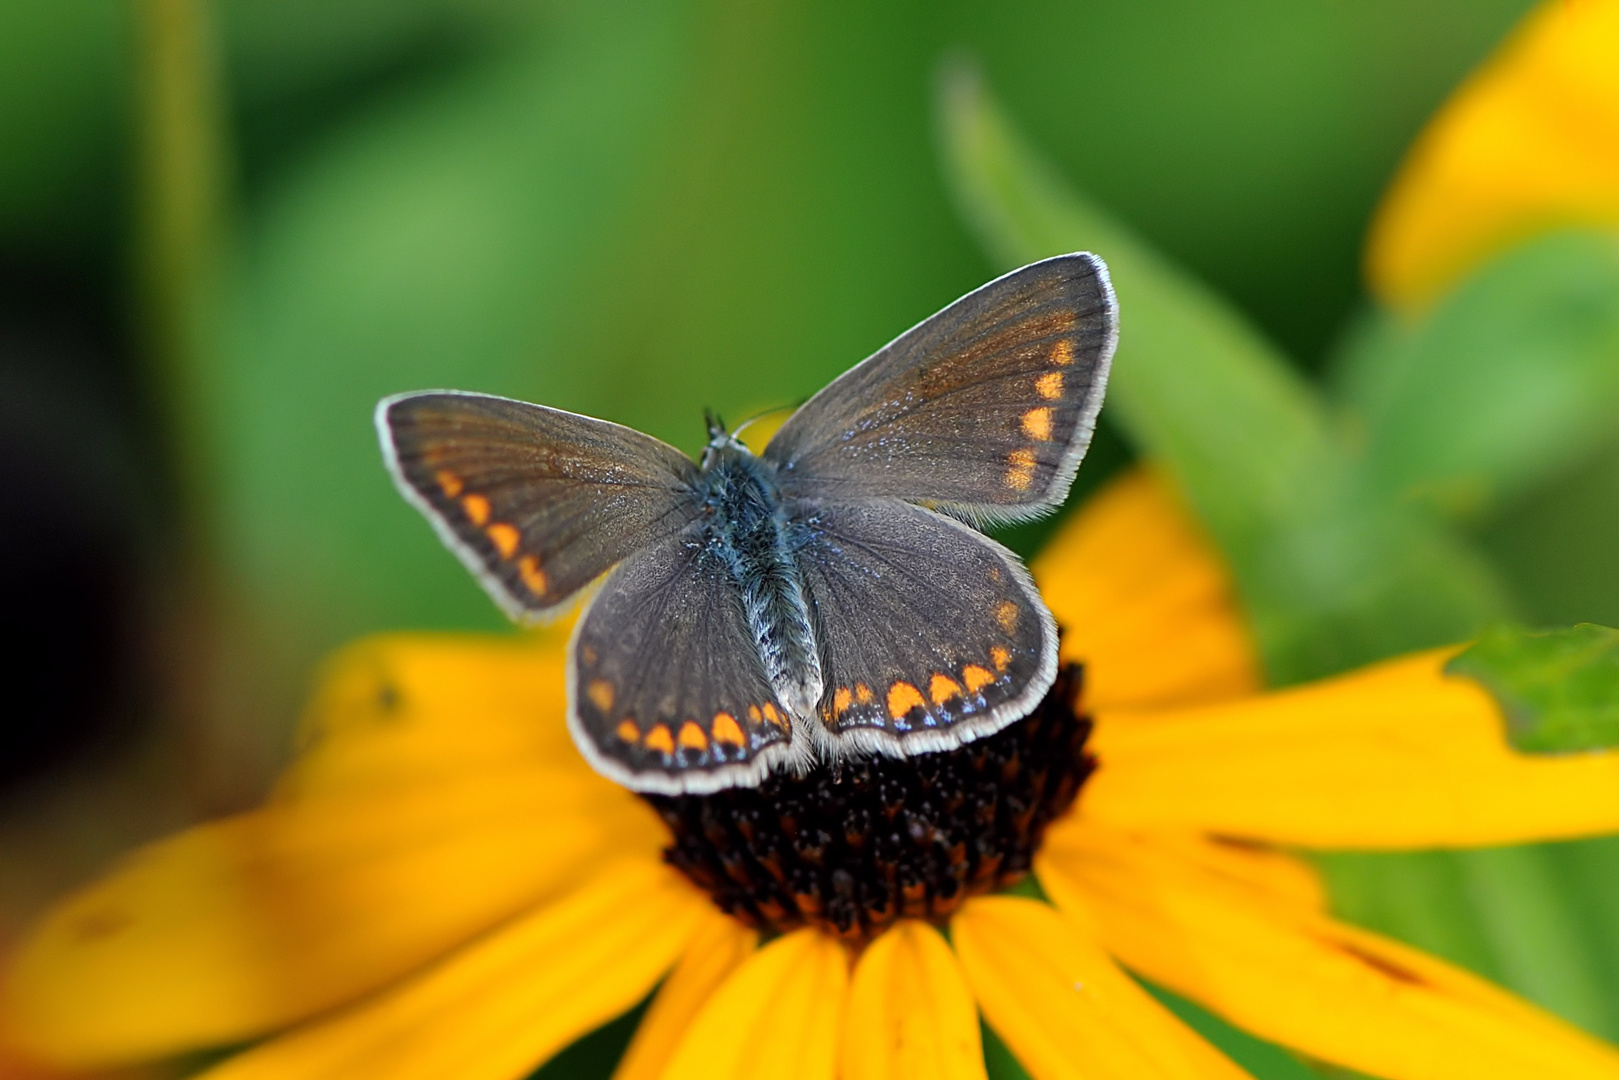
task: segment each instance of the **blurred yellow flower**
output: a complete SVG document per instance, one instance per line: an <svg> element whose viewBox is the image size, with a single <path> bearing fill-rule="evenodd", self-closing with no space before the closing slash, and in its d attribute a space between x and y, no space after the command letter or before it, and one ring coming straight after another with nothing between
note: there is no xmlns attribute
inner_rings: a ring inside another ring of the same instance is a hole
<svg viewBox="0 0 1619 1080"><path fill-rule="evenodd" d="M1439 294L1467 268L1535 233L1562 225L1619 225L1619 0L1545 0L1437 113L1413 147L1374 218L1365 257L1368 282L1377 298L1396 308L1413 310Z"/></svg>
<svg viewBox="0 0 1619 1080"><path fill-rule="evenodd" d="M1619 754L1530 759L1508 749L1495 703L1472 682L1443 674L1446 651L1406 657L1313 685L1263 694L1225 572L1161 482L1137 472L1104 489L1049 547L1035 571L1066 634L1065 655L1085 662L1098 768L1073 810L1050 827L1033 867L1049 900L983 895L953 905L948 940L929 922L903 918L871 941L853 944L810 926L766 942L661 857L672 836L647 803L593 774L564 732L562 638L399 635L358 642L335 658L307 716L304 749L263 808L155 844L55 910L14 958L4 990L5 1041L46 1063L88 1069L247 1042L204 1074L210 1080L513 1080L656 990L618 1078L984 1078L979 1012L1037 1079L1237 1078L1245 1074L1149 996L1118 963L1308 1057L1391 1078L1619 1078L1619 1052L1477 978L1395 942L1333 920L1312 870L1274 845L1397 848L1501 843L1619 829Z"/></svg>

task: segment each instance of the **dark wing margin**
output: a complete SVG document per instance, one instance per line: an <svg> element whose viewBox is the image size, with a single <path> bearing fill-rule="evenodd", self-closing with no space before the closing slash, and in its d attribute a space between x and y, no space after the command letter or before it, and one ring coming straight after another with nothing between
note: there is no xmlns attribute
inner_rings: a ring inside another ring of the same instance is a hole
<svg viewBox="0 0 1619 1080"><path fill-rule="evenodd" d="M815 395L780 428L763 453L778 468L785 494L836 499L890 496L931 505L972 521L1010 521L1036 516L1061 504L1089 444L1102 402L1117 335L1117 307L1105 265L1094 254L1076 253L1033 263L989 283L912 328Z"/></svg>
<svg viewBox="0 0 1619 1080"><path fill-rule="evenodd" d="M700 513L694 463L672 447L629 428L572 413L493 396L454 391L429 391L385 397L376 408L375 420L387 467L402 495L426 516L446 545L462 560L502 609L517 622L544 622L563 613L570 598L627 555L681 530Z"/></svg>
<svg viewBox="0 0 1619 1080"><path fill-rule="evenodd" d="M790 518L801 532L796 555L815 622L825 688L819 709L825 756L847 756L850 750L902 754L948 749L997 731L1026 715L1049 689L1056 675L1057 637L1054 623L1029 575L1015 555L963 523L927 509L895 501L834 502L809 500L789 504Z"/></svg>
<svg viewBox="0 0 1619 1080"><path fill-rule="evenodd" d="M587 606L574 630L567 670L568 725L579 749L597 771L632 790L665 794L706 794L726 787L755 785L778 763L809 753L802 740L794 744L792 722L773 690L747 622L741 594L727 568L705 555L705 546L693 538L672 537L631 556L614 569Z"/></svg>

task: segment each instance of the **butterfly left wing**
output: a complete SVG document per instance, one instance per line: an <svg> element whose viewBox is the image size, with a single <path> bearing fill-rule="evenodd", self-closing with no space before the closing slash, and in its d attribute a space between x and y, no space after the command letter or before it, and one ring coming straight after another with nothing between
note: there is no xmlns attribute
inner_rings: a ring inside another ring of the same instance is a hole
<svg viewBox="0 0 1619 1080"><path fill-rule="evenodd" d="M1078 253L1034 263L983 286L912 329L828 385L791 416L770 441L763 456L776 466L784 493L840 499L888 496L931 504L971 520L1014 520L1034 516L1061 503L1090 439L1103 394L1116 338L1116 306L1104 264L1092 254Z"/></svg>
<svg viewBox="0 0 1619 1080"><path fill-rule="evenodd" d="M696 534L670 537L627 558L609 575L580 618L570 650L568 673L568 724L582 753L597 771L634 790L666 794L707 793L727 786L755 784L776 764L794 755L792 722L770 682L744 610L743 598L728 568Z"/></svg>
<svg viewBox="0 0 1619 1080"><path fill-rule="evenodd" d="M1014 554L957 520L893 499L850 503L804 499L786 504L798 563L815 622L825 689L819 707L825 751L844 756L851 749L900 754L946 749L997 731L1028 713L1052 685L1056 673L1057 637L1054 624L1026 571Z"/></svg>
<svg viewBox="0 0 1619 1080"><path fill-rule="evenodd" d="M511 617L522 622L542 621L561 613L569 599L624 557L680 530L701 514L696 465L671 446L626 427L564 411L493 396L452 391L401 394L382 400L375 415L386 462L401 493L426 515L438 533Z"/></svg>

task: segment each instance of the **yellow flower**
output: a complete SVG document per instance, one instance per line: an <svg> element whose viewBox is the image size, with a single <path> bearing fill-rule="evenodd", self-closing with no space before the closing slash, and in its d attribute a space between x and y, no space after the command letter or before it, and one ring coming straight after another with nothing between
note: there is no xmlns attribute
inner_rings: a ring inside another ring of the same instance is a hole
<svg viewBox="0 0 1619 1080"><path fill-rule="evenodd" d="M1619 828L1619 754L1527 759L1507 748L1495 704L1475 683L1443 674L1444 651L1407 657L1310 686L1262 694L1225 574L1159 481L1136 473L1103 490L1039 560L1035 571L1066 634L1065 655L1084 662L1098 768L1072 811L1051 825L1033 866L1049 901L983 894L955 907L946 936L925 921L902 919L860 949L811 926L764 943L660 855L672 837L647 803L589 772L564 732L561 638L398 635L360 642L336 657L308 714L303 751L263 808L157 843L54 911L14 958L3 1000L7 1041L46 1062L87 1069L249 1041L206 1073L208 1080L513 1080L658 988L618 1073L621 1078L983 1078L979 1012L1037 1079L1237 1078L1245 1074L1161 1007L1118 964L1308 1056L1392 1078L1619 1078L1619 1052L1477 978L1395 942L1333 920L1311 869L1276 845L1381 848L1489 844Z"/></svg>
<svg viewBox="0 0 1619 1080"><path fill-rule="evenodd" d="M1367 277L1375 295L1398 309L1418 307L1438 294L1468 267L1546 228L1580 224L1619 225L1619 0L1545 0L1504 44L1444 105L1414 146L1375 216L1366 254Z"/></svg>

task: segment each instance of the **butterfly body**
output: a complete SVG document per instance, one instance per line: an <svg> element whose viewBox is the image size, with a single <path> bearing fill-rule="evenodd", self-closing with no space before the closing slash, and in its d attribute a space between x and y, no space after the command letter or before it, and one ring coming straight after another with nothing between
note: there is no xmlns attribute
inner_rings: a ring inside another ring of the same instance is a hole
<svg viewBox="0 0 1619 1080"><path fill-rule="evenodd" d="M812 716L824 688L802 580L796 561L805 539L805 525L790 517L782 499L773 464L755 457L741 442L721 431L708 445L702 463L702 497L704 514L695 527L700 530L701 558L729 574L741 597L744 614L769 681L789 714L802 719Z"/></svg>
<svg viewBox="0 0 1619 1080"><path fill-rule="evenodd" d="M910 330L834 381L792 415L758 456L715 424L700 462L632 429L542 406L452 390L396 395L378 404L377 427L394 481L505 610L522 622L556 618L593 582L600 582L575 625L568 668L569 726L580 749L598 771L636 790L674 794L754 784L776 767L803 769L857 754L909 755L950 748L1001 729L1030 711L1056 677L1056 627L1020 560L969 523L1031 517L1060 505L1092 432L1116 338L1116 311L1105 269L1096 257L1078 253L1033 264L985 286Z"/></svg>

